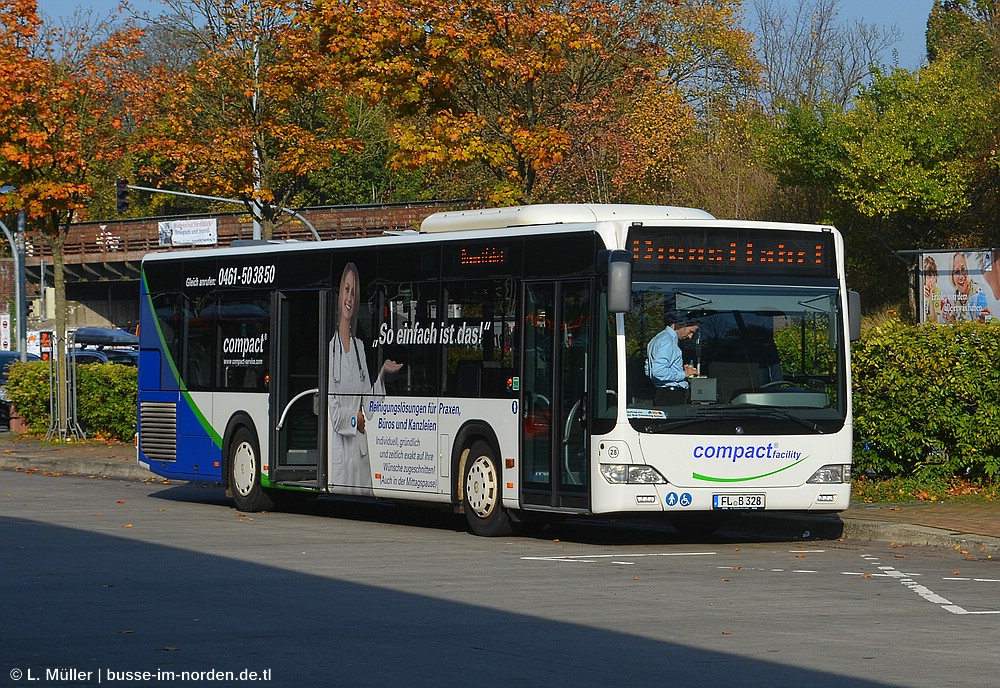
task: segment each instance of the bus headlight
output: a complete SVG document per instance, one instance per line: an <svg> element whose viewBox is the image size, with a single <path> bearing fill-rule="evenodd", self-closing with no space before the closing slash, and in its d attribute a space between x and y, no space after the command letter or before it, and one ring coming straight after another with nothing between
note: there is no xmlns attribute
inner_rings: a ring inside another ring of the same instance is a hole
<svg viewBox="0 0 1000 688"><path fill-rule="evenodd" d="M809 479L806 483L813 484L829 484L850 483L851 479L851 464L838 465L833 464L831 465L826 465L817 470Z"/></svg>
<svg viewBox="0 0 1000 688"><path fill-rule="evenodd" d="M662 484L667 482L663 476L653 467L646 465L614 464L600 464L601 475L611 484Z"/></svg>

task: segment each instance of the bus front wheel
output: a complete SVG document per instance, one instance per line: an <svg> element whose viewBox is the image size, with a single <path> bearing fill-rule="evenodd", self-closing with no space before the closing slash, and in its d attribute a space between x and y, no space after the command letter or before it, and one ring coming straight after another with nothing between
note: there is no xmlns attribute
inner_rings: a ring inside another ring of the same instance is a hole
<svg viewBox="0 0 1000 688"><path fill-rule="evenodd" d="M489 445L482 441L476 441L471 447L466 465L464 480L464 509L470 529L476 535L487 537L505 536L512 533L512 525L509 515L502 505L501 474L498 461Z"/></svg>
<svg viewBox="0 0 1000 688"><path fill-rule="evenodd" d="M230 443L228 462L229 470L229 486L235 506L239 511L248 512L268 511L274 507L270 497L261 486L261 474L260 451L256 436L250 429L241 426L235 432Z"/></svg>

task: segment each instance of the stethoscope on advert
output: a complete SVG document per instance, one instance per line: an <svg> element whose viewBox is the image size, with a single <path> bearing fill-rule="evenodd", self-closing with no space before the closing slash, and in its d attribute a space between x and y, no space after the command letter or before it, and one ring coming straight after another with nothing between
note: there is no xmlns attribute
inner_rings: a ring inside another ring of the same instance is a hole
<svg viewBox="0 0 1000 688"><path fill-rule="evenodd" d="M333 378L334 384L340 384L343 377L342 372L344 350L338 329L336 335L339 352L338 361L332 369L336 373ZM360 379L363 384L366 380L366 372L360 358L360 353L358 350L358 343L355 342L354 350L356 357L360 375Z"/></svg>

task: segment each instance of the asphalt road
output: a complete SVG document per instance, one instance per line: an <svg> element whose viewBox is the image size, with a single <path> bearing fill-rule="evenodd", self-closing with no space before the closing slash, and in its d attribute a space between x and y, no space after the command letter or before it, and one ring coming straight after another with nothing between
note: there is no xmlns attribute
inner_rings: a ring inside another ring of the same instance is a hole
<svg viewBox="0 0 1000 688"><path fill-rule="evenodd" d="M249 671L266 685L400 686L839 686L956 686L993 684L1000 673L1000 568L995 561L943 548L906 548L838 542L778 542L743 535L690 543L668 529L569 523L518 538L482 539L466 534L461 517L389 506L323 500L298 513L241 514L228 506L220 488L48 476L0 471L0 685L168 685L207 681L217 685L250 685Z"/></svg>

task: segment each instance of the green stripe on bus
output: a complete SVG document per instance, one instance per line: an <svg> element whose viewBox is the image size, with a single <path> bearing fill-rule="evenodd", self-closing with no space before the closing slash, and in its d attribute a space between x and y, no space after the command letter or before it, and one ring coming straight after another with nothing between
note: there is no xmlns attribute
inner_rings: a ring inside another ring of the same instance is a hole
<svg viewBox="0 0 1000 688"><path fill-rule="evenodd" d="M725 483L737 483L755 480L771 476L784 471L797 465L810 457L803 457L800 461L770 472L759 475L735 478L729 478L703 475L698 473L692 473L692 478L699 480L710 482Z"/></svg>

